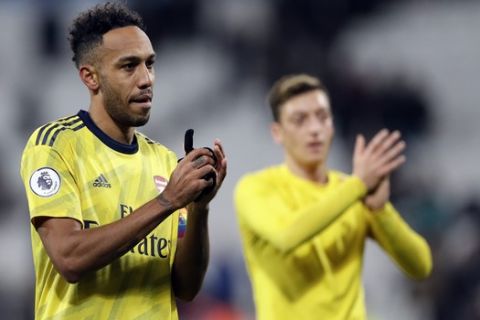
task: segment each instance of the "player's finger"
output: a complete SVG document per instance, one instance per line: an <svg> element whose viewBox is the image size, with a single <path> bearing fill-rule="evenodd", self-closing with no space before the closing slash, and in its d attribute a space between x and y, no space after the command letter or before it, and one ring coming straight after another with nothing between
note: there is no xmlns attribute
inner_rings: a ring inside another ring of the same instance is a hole
<svg viewBox="0 0 480 320"><path fill-rule="evenodd" d="M214 172L215 174L217 173L215 169L212 164L207 164L209 165L205 165L200 168L196 169L192 174L192 177L195 179L203 179L206 175L211 173Z"/></svg>
<svg viewBox="0 0 480 320"><path fill-rule="evenodd" d="M224 154L223 149L224 151L222 141L218 138L217 137L214 141L214 145L218 145L218 146L222 152L222 154L223 152Z"/></svg>
<svg viewBox="0 0 480 320"><path fill-rule="evenodd" d="M220 140L217 137L214 142L214 150L216 151L216 155L219 160L225 158L225 154L223 146Z"/></svg>
<svg viewBox="0 0 480 320"><path fill-rule="evenodd" d="M406 159L407 158L403 155L401 155L382 167L379 171L380 171L380 175L387 175L391 173L395 170L399 168L401 165L405 163Z"/></svg>
<svg viewBox="0 0 480 320"><path fill-rule="evenodd" d="M366 147L365 152L371 153L375 151L378 147L385 139L388 136L389 132L387 129L382 129L376 134L368 144Z"/></svg>
<svg viewBox="0 0 480 320"><path fill-rule="evenodd" d="M227 158L223 158L220 164L220 166L221 167L217 168L217 182L219 186L220 186L226 176L227 172Z"/></svg>
<svg viewBox="0 0 480 320"><path fill-rule="evenodd" d="M186 162L191 162L195 159L200 158L198 157L205 156L212 157L211 151L209 149L205 148L196 148L189 153L183 158L188 161Z"/></svg>
<svg viewBox="0 0 480 320"><path fill-rule="evenodd" d="M213 158L205 156L200 156L192 161L191 164L194 169L197 169L207 164L214 165L215 163L213 159Z"/></svg>
<svg viewBox="0 0 480 320"><path fill-rule="evenodd" d="M394 159L400 156L403 151L404 151L406 147L406 143L403 141L399 141L389 150L383 155L383 162L386 163L390 162Z"/></svg>
<svg viewBox="0 0 480 320"><path fill-rule="evenodd" d="M383 141L382 143L378 145L378 146L374 152L378 154L381 154L385 152L391 148L400 140L401 136L400 132L397 130L388 135Z"/></svg>

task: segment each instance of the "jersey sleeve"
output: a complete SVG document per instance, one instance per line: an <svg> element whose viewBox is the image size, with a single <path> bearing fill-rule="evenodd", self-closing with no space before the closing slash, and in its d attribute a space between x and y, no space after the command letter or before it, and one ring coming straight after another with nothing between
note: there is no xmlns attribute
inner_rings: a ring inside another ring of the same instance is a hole
<svg viewBox="0 0 480 320"><path fill-rule="evenodd" d="M262 181L258 181L247 176L238 183L235 192L235 205L240 222L260 237L265 239L282 252L290 252L316 235L327 227L349 207L366 193L366 187L360 179L354 176L346 178L338 187L325 191L317 201L296 210L292 210L279 192L272 190L272 186Z"/></svg>
<svg viewBox="0 0 480 320"><path fill-rule="evenodd" d="M384 209L376 213L367 212L367 217L369 221L371 235L403 271L409 276L416 279L421 279L426 277L431 273L432 265L432 261L431 252L428 244L425 239L413 230L402 218L391 203L387 203Z"/></svg>
<svg viewBox="0 0 480 320"><path fill-rule="evenodd" d="M33 223L35 218L40 217L71 218L79 221L83 225L79 192L71 166L66 159L68 159L68 152L62 154L56 149L52 147L44 145L33 145L26 148L22 156L21 169L21 175L24 185L28 202L31 221Z"/></svg>

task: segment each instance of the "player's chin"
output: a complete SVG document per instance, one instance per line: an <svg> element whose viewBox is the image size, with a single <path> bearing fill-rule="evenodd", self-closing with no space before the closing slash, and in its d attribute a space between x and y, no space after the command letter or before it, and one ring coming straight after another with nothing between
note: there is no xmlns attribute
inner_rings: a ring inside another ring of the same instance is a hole
<svg viewBox="0 0 480 320"><path fill-rule="evenodd" d="M142 116L136 117L134 121L134 125L135 127L139 127L145 125L149 120L149 115L145 116Z"/></svg>
<svg viewBox="0 0 480 320"><path fill-rule="evenodd" d="M311 165L316 165L324 163L326 158L323 153L310 153L304 156L304 161L307 163Z"/></svg>
<svg viewBox="0 0 480 320"><path fill-rule="evenodd" d="M144 125L147 123L148 123L150 117L150 113L146 113L148 114L136 114L131 116L131 126L135 127L139 127Z"/></svg>
<svg viewBox="0 0 480 320"><path fill-rule="evenodd" d="M134 123L134 126L142 126L146 124L149 120L150 116L150 112L151 106L147 105L140 105L135 103L131 105L131 117Z"/></svg>

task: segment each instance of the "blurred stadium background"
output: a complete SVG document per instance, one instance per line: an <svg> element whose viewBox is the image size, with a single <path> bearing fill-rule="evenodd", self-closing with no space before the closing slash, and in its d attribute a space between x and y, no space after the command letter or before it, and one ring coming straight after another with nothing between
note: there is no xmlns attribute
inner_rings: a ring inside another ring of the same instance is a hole
<svg viewBox="0 0 480 320"><path fill-rule="evenodd" d="M480 1L304 0L136 0L127 3L142 14L157 52L155 97L152 118L142 131L181 154L184 129L195 128L195 146L210 145L216 136L223 140L229 159L229 174L223 188L212 205L211 225L211 261L202 293L193 304L181 305L181 319L253 319L253 303L243 261L232 201L233 187L243 173L282 161L281 149L272 142L269 132L270 115L265 100L266 91L275 79L286 73L307 72L322 77L330 91L337 130L330 166L350 173L353 136L360 131L368 135L383 127L402 130L408 144L407 163L394 177L393 201L405 218L428 239L434 254L434 272L429 280L419 283L407 280L372 242L368 244L364 275L368 312L373 320L420 319L480 319L480 170L477 163L480 153L480 89L478 75L480 68ZM68 27L74 15L98 1L0 0L0 177L0 314L2 319L33 319L33 267L31 258L28 211L19 175L20 156L27 138L34 128L48 121L88 108L88 94L77 76L66 39Z"/></svg>

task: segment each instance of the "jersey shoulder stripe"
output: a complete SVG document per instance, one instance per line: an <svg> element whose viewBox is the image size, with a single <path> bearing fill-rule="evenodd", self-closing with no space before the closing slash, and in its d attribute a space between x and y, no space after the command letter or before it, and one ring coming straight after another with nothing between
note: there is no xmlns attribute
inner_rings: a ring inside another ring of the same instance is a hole
<svg viewBox="0 0 480 320"><path fill-rule="evenodd" d="M171 157L175 159L175 164L177 161L177 157L175 153L170 149L161 143L152 139L148 137L143 133L136 131L135 134L139 145L142 144L146 145L149 149L161 155L162 157L165 156Z"/></svg>
<svg viewBox="0 0 480 320"><path fill-rule="evenodd" d="M52 122L50 122L41 127L40 128L38 131L35 142L35 145L39 145L41 141L41 139L44 135L45 130L46 130L56 123L66 122L78 116L75 115L67 117L63 118L62 118Z"/></svg>
<svg viewBox="0 0 480 320"><path fill-rule="evenodd" d="M146 142L148 144L154 144L159 145L161 144L151 139L144 134L140 132L137 131L136 134L138 138L143 138Z"/></svg>
<svg viewBox="0 0 480 320"><path fill-rule="evenodd" d="M78 115L68 117L64 118L49 123L40 128L35 141L35 145L48 145L52 147L60 132L68 130L76 131L86 126Z"/></svg>

